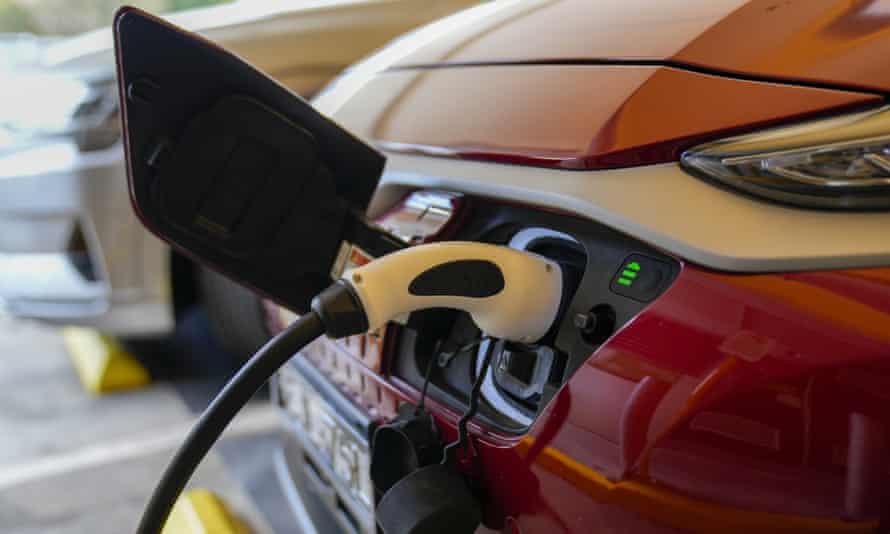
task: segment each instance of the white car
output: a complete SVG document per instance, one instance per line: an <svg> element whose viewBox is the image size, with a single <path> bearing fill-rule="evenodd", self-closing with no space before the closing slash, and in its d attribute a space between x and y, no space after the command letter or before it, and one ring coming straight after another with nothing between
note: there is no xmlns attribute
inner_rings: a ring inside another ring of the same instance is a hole
<svg viewBox="0 0 890 534"><path fill-rule="evenodd" d="M196 266L145 231L130 208L120 137L111 32L106 28L46 46L35 69L16 73L0 85L0 301L12 315L68 323L86 324L115 335L132 338L167 336L174 330L177 312L203 298L213 329L231 352L246 352L266 337L265 316L260 300L250 292ZM353 61L407 30L477 2L468 0L337 0L303 1L253 0L173 14L168 19L225 45L295 92L309 97Z"/></svg>

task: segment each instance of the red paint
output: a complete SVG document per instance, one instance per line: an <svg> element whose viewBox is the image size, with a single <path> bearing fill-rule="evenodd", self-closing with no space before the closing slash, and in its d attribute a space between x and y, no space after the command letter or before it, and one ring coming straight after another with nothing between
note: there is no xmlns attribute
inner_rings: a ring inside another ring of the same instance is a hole
<svg viewBox="0 0 890 534"><path fill-rule="evenodd" d="M489 529L523 533L642 532L832 532L872 530L887 501L890 416L890 268L757 275L721 274L686 264L671 287L588 359L556 395L526 436L504 435L472 423L473 446L460 463L484 488L486 525ZM393 416L398 402L418 400L419 392L395 376L373 374L358 358L359 344L353 339L340 342L322 339L305 355L360 406L381 422ZM426 406L435 416L446 441L454 439L458 413L428 397ZM389 331L384 352L392 356L396 331Z"/></svg>
<svg viewBox="0 0 890 534"><path fill-rule="evenodd" d="M522 533L638 532L714 531L739 532L780 530L838 532L848 527L869 530L887 503L890 414L890 268L759 275L720 274L685 264L672 287L607 342L568 381L525 436L504 435L471 423L473 446L460 465L484 487L486 526ZM343 341L318 340L306 354L320 370L379 421L393 417L398 402L418 400L419 392L396 377L375 375L360 360L361 347L357 338ZM428 397L427 406L436 417L446 441L454 438L458 413ZM393 354L395 332L389 331L385 353Z"/></svg>
<svg viewBox="0 0 890 534"><path fill-rule="evenodd" d="M674 512L657 502L642 506L637 498L604 491L584 476L594 473L637 488L650 488L683 499L693 511L717 504L728 510L718 514L724 531L745 531L752 512L777 513L755 530L800 528L799 517L821 519L820 527L871 526L887 502L879 500L890 479L887 468L890 421L890 307L884 299L876 307L863 303L890 292L890 269L763 275L722 275L687 265L667 292L604 345L561 390L524 440L493 434L476 427L478 462L491 507L499 511L492 528L509 515L511 527L526 532L589 532L601 528L624 532L665 532L671 529L706 531L713 526L685 509ZM447 437L452 435L456 414L433 403ZM581 468L570 469L556 460L565 456ZM398 381L397 386L413 398L417 393Z"/></svg>
<svg viewBox="0 0 890 534"><path fill-rule="evenodd" d="M418 76L407 91L396 95L369 135L387 152L404 152L534 166L571 169L605 169L676 161L684 150L696 144L732 134L759 129L779 123L879 104L882 100L876 95L730 79L670 68L613 66L503 66L430 70ZM401 72L384 76L410 77L416 74Z"/></svg>

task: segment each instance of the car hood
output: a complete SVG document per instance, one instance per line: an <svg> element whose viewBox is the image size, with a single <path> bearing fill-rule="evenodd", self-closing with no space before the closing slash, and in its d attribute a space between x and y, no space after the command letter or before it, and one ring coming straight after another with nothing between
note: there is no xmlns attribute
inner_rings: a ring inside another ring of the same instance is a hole
<svg viewBox="0 0 890 534"><path fill-rule="evenodd" d="M890 4L881 1L817 0L682 0L661 3L648 0L534 0L522 2L499 2L483 16L473 12L451 19L452 30L434 43L404 57L398 65L427 65L448 63L543 62L653 61L746 76L876 91L890 91L890 74L881 61L890 51Z"/></svg>
<svg viewBox="0 0 890 534"><path fill-rule="evenodd" d="M318 107L385 150L537 166L576 169L603 169L676 161L684 150L698 143L773 125L882 104L884 92L868 84L880 84L877 68L867 84L853 57L866 53L870 43L857 33L831 39L800 28L821 15L819 28L825 27L826 11L852 29L852 18L868 16L867 2L831 2L819 0L770 2L729 0L691 0L671 2L640 0L490 2L437 22L403 38L355 67L316 101ZM833 44L819 47L823 55L802 52L819 39ZM760 28L759 34L743 35L739 27ZM778 12L785 24L771 23Z"/></svg>
<svg viewBox="0 0 890 534"><path fill-rule="evenodd" d="M522 64L425 69L395 69L374 74L338 107L334 100L347 84L344 79L316 101L319 108L355 132L387 151L566 169L607 169L676 161L684 150L702 142L791 121L881 104L883 98L869 93L736 79L662 66L570 65L527 65Z"/></svg>

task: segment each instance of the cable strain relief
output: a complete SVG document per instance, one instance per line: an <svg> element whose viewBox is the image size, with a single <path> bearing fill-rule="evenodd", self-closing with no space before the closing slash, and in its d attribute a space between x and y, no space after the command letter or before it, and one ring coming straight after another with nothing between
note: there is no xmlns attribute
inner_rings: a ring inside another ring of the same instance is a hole
<svg viewBox="0 0 890 534"><path fill-rule="evenodd" d="M320 318L325 328L326 334L333 338L340 338L365 333L369 327L368 319L360 300L350 285L342 281L338 280L315 297L311 303L311 308Z"/></svg>

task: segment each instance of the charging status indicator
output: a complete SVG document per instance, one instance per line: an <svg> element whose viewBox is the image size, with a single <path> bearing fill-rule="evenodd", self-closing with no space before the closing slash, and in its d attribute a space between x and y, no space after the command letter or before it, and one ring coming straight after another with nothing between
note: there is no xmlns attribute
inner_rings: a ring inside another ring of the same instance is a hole
<svg viewBox="0 0 890 534"><path fill-rule="evenodd" d="M647 255L639 254L631 254L619 265L611 281L610 288L612 292L642 302L648 302L657 296L673 276L673 268L670 264Z"/></svg>
<svg viewBox="0 0 890 534"><path fill-rule="evenodd" d="M626 264L618 280L618 284L629 287L632 286L638 275L641 269L640 263L633 261Z"/></svg>

